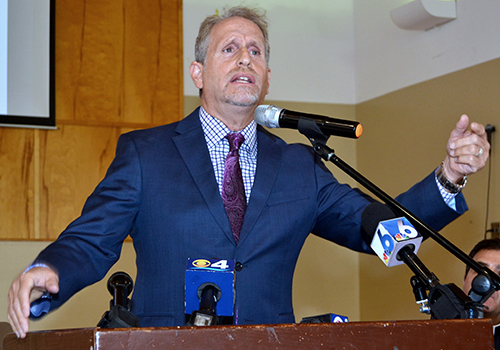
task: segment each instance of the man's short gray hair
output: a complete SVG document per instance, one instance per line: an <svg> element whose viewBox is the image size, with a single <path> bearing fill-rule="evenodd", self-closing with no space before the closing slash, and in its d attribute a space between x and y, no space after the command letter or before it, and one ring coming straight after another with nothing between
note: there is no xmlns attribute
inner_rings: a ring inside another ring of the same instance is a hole
<svg viewBox="0 0 500 350"><path fill-rule="evenodd" d="M227 19L234 17L240 17L251 21L258 26L262 33L265 40L265 54L266 64L269 65L269 61L270 49L268 35L268 22L263 9L251 8L240 6L224 9L222 13L209 16L201 23L197 39L195 45L195 60L203 65L205 62L210 42L210 34L213 27L217 24Z"/></svg>

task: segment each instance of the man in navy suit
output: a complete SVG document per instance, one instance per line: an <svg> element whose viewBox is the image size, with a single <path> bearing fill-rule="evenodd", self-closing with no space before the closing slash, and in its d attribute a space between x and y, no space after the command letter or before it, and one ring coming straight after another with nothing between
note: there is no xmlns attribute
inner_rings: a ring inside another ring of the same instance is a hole
<svg viewBox="0 0 500 350"><path fill-rule="evenodd" d="M57 308L80 289L103 278L111 266L118 260L123 240L130 234L137 254L137 274L133 300L133 312L140 318L141 326L171 326L184 324L184 275L187 258L199 257L230 259L237 261L235 311L235 324L294 323L292 300L292 279L296 262L306 237L311 233L360 252L371 252L362 238L361 213L370 202L369 198L346 185L339 184L310 147L298 144L290 145L255 124L254 111L264 100L270 84L269 51L266 21L259 11L238 7L218 16L210 16L202 23L196 43L196 57L190 68L191 78L200 91L201 107L179 122L156 128L128 133L120 136L115 157L105 177L88 199L80 217L70 224L57 240L40 253L34 264L13 283L9 292L9 319L18 336L24 337L28 330L29 304L47 290L54 295L50 309ZM460 191L467 175L484 168L489 149L483 125L471 123L463 115L450 136L445 160L438 170L397 198L404 205L438 231L468 208ZM225 157L230 150L226 135L240 133L244 138L239 154L247 207L237 242L222 199Z"/></svg>

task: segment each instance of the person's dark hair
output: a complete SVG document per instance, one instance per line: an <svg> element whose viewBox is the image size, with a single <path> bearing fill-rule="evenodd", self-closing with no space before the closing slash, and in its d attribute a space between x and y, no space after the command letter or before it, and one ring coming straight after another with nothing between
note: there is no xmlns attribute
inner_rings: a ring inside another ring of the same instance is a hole
<svg viewBox="0 0 500 350"><path fill-rule="evenodd" d="M489 239L486 239L481 241L476 244L469 254L469 255L472 259L479 251L486 250L496 250L500 251L500 238L493 238ZM469 272L470 268L469 266L466 266L465 276Z"/></svg>
<svg viewBox="0 0 500 350"><path fill-rule="evenodd" d="M257 25L262 32L265 42L265 54L266 64L269 65L269 60L270 50L268 34L268 22L263 9L251 8L240 6L224 9L222 13L209 16L201 23L197 38L195 44L195 60L200 63L204 64L207 54L210 41L210 32L215 25L227 19L234 17L241 17L251 21Z"/></svg>

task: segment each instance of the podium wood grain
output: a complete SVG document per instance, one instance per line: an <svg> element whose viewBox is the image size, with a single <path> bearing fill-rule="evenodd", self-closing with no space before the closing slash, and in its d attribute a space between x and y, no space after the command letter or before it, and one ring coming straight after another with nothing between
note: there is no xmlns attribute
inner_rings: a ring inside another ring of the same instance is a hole
<svg viewBox="0 0 500 350"><path fill-rule="evenodd" d="M339 349L400 350L427 350L431 349L452 350L493 350L493 337L491 320L445 320L378 322L360 322L329 324L295 324L273 325L231 326L155 328L109 329L95 328L37 332L28 333L26 339L17 339L14 334L9 334L4 341L4 350L42 350L47 349L98 350L189 349L294 349Z"/></svg>

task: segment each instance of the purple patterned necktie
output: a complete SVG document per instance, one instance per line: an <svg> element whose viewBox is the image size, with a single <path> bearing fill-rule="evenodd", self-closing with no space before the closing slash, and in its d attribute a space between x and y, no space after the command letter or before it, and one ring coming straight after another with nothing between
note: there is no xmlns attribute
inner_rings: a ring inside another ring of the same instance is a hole
<svg viewBox="0 0 500 350"><path fill-rule="evenodd" d="M230 133L225 136L229 142L230 150L226 158L222 190L222 198L234 237L236 244L238 241L247 205L245 192L241 170L239 162L239 148L244 141L244 136L239 133Z"/></svg>

